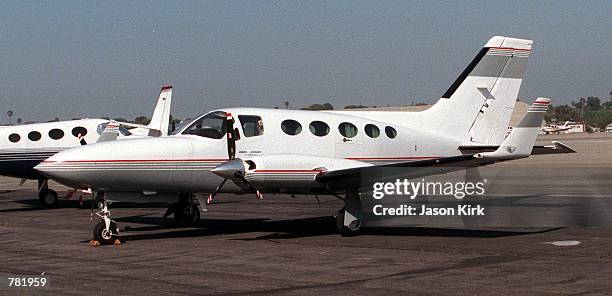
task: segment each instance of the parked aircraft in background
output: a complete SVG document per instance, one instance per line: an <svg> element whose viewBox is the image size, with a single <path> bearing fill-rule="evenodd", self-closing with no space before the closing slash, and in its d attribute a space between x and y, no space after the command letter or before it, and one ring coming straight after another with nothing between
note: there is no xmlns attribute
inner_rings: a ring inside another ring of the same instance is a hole
<svg viewBox="0 0 612 296"><path fill-rule="evenodd" d="M570 126L571 121L567 121L561 126L554 125L542 127L541 130L543 133L548 134L559 134L560 132L569 130L573 127Z"/></svg>
<svg viewBox="0 0 612 296"><path fill-rule="evenodd" d="M8 126L0 129L0 175L22 178L22 184L27 179L38 179L39 200L43 206L50 206L56 204L58 197L56 192L48 188L47 179L33 168L37 164L58 152L77 146L89 144L108 139L118 139L167 135L170 115L172 86L162 86L151 121L147 126L104 119L86 119Z"/></svg>
<svg viewBox="0 0 612 296"><path fill-rule="evenodd" d="M421 112L331 112L246 108L232 108L213 111L198 117L174 135L162 138L104 142L63 151L42 162L35 169L67 186L92 189L99 203L101 220L94 229L94 238L105 244L112 243L118 234L117 224L109 217L108 200L137 202L142 201L173 201L165 215L173 213L176 219L196 222L200 216L196 201L202 207L211 202L218 192L253 193L260 199L265 193L332 194L341 198L345 205L336 216L338 229L344 234L354 233L361 228L360 190L359 181L363 174L375 169L416 168L408 175L414 178L527 157L541 150L567 152L557 145L532 149L550 100L537 98L521 121L508 137L504 137L522 80L524 67L533 41L504 37L493 37L433 107Z"/></svg>

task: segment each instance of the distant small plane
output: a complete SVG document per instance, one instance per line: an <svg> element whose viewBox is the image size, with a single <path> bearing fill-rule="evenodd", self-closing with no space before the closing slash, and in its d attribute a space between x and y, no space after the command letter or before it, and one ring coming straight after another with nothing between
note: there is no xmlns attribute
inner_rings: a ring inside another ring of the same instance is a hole
<svg viewBox="0 0 612 296"><path fill-rule="evenodd" d="M38 180L39 201L43 206L48 207L57 203L58 195L54 190L48 188L48 179L34 169L40 162L56 153L74 147L109 140L167 135L168 131L172 91L172 86L162 86L151 121L147 126L104 119L86 119L7 126L0 129L0 175L22 178L22 184L28 179ZM133 128L129 131L126 127Z"/></svg>
<svg viewBox="0 0 612 296"><path fill-rule="evenodd" d="M212 111L196 118L172 136L152 139L138 139L127 141L110 141L75 148L58 153L38 165L36 169L59 182L72 187L92 189L101 211L97 213L101 220L93 230L94 238L103 244L113 243L119 232L116 222L110 219L108 200L138 202L163 201L172 202L165 215L173 214L177 220L197 222L200 216L198 206L205 207L219 192L238 193L254 193L258 199L266 193L310 194L331 194L343 200L345 206L336 214L336 225L342 234L349 235L358 232L362 224L359 182L362 176L373 170L402 168L415 178L528 157L532 154L574 152L560 143L534 148L534 144L550 100L545 98L536 99L520 122L508 137L504 138L522 80L524 67L531 50L532 41L498 36L490 39L473 60L434 106L422 112L364 111L329 112L249 108L231 108Z"/></svg>
<svg viewBox="0 0 612 296"><path fill-rule="evenodd" d="M561 126L554 125L542 127L541 131L546 134L558 134L563 131L566 131L572 129L572 126L570 126L571 122L569 121L567 121Z"/></svg>

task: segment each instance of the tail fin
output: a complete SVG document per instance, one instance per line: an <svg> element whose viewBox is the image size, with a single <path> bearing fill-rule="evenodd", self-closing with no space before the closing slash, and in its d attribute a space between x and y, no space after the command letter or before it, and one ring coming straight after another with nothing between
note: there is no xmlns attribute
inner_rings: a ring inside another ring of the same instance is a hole
<svg viewBox="0 0 612 296"><path fill-rule="evenodd" d="M156 107L155 107L150 123L146 126L150 128L149 132L149 136L164 136L168 135L169 124L170 118L171 100L172 96L172 86L168 85L164 85L161 89L157 103ZM160 133L156 135L157 131Z"/></svg>
<svg viewBox="0 0 612 296"><path fill-rule="evenodd" d="M489 40L468 66L459 76L436 104L429 109L424 111L427 115L425 121L432 129L446 134L453 137L460 137L466 145L486 144L491 145L498 145L503 141L518 94L522 80L525 66L532 47L532 41L507 37L495 36Z"/></svg>

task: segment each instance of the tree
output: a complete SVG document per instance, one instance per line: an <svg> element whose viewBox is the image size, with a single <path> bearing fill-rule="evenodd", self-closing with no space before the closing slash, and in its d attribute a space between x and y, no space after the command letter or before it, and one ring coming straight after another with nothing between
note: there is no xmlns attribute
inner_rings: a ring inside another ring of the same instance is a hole
<svg viewBox="0 0 612 296"><path fill-rule="evenodd" d="M318 111L323 110L333 110L333 106L329 103L324 103L326 104L313 104L307 107L301 109L304 110Z"/></svg>
<svg viewBox="0 0 612 296"><path fill-rule="evenodd" d="M580 119L580 115L576 110L576 109L568 105L560 105L556 107L546 116L552 118L556 118L557 122L572 121L576 121L579 117Z"/></svg>
<svg viewBox="0 0 612 296"><path fill-rule="evenodd" d="M357 109L368 108L368 106L365 106L360 104L358 105L348 105L343 108L345 109Z"/></svg>
<svg viewBox="0 0 612 296"><path fill-rule="evenodd" d="M128 122L128 120L124 118L120 117L116 118L115 118L112 120L119 122Z"/></svg>
<svg viewBox="0 0 612 296"><path fill-rule="evenodd" d="M22 123L22 119L21 118L17 118L17 124L21 124Z"/></svg>
<svg viewBox="0 0 612 296"><path fill-rule="evenodd" d="M601 109L601 103L599 98L597 97L587 97L586 102L586 107L587 109L592 111L596 111Z"/></svg>
<svg viewBox="0 0 612 296"><path fill-rule="evenodd" d="M578 109L582 109L584 103L584 108L585 110L596 111L601 109L601 103L599 98L590 96L591 97L584 98L580 98L579 102L574 102L572 101L571 105Z"/></svg>
<svg viewBox="0 0 612 296"><path fill-rule="evenodd" d="M139 124L146 125L150 123L150 119L145 116L139 116L134 119L134 123Z"/></svg>
<svg viewBox="0 0 612 296"><path fill-rule="evenodd" d="M6 111L8 112L6 113L9 118L9 125L12 125L12 117L14 114L15 113L11 110L8 110L10 111Z"/></svg>
<svg viewBox="0 0 612 296"><path fill-rule="evenodd" d="M285 108L285 109L289 109L290 103L287 101L286 100L283 104Z"/></svg>

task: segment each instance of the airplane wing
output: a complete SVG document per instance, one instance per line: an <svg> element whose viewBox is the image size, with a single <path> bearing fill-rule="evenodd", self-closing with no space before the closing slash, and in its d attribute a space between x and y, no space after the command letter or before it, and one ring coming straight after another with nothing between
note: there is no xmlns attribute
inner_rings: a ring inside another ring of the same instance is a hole
<svg viewBox="0 0 612 296"><path fill-rule="evenodd" d="M545 104L547 109L550 99L538 98L518 125L512 131L502 144L493 151L474 153L428 160L395 163L391 164L333 170L325 171L316 176L316 180L321 182L350 184L360 179L363 175L383 169L396 168L416 168L413 170L402 170L401 177L412 178L441 174L473 167L482 166L498 162L524 158L528 157L533 154L534 144L540 129L541 123L546 112L542 105ZM559 149L572 149L562 144L557 142Z"/></svg>

